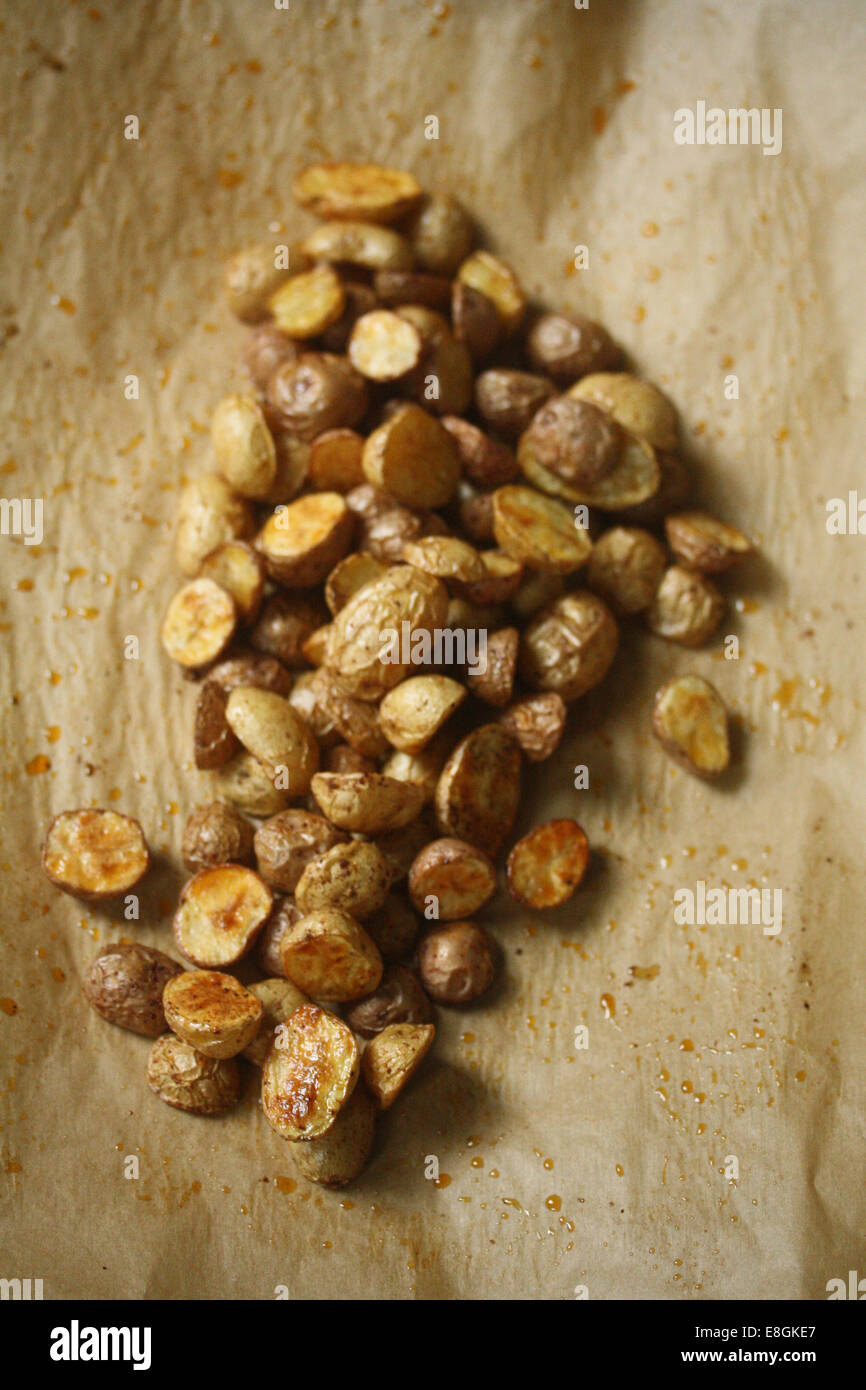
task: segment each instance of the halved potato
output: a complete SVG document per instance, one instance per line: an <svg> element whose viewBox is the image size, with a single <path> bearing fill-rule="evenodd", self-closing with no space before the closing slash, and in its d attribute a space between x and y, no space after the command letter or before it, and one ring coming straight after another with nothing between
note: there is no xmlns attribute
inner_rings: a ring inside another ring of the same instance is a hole
<svg viewBox="0 0 866 1390"><path fill-rule="evenodd" d="M485 296L493 302L507 333L514 332L522 320L526 307L526 296L514 272L508 264L493 254L481 250L473 253L458 268L457 279Z"/></svg>
<svg viewBox="0 0 866 1390"><path fill-rule="evenodd" d="M259 534L256 543L273 578L290 588L309 588L320 584L350 548L354 525L353 516L342 496L334 492L320 492L305 496L276 509Z"/></svg>
<svg viewBox="0 0 866 1390"><path fill-rule="evenodd" d="M313 230L300 245L304 253L314 259L331 263L356 265L375 270L398 271L410 270L414 264L414 256L410 246L403 236L389 228L375 223L345 220L324 223Z"/></svg>
<svg viewBox="0 0 866 1390"><path fill-rule="evenodd" d="M163 992L163 1005L168 1026L180 1038L205 1056L217 1058L233 1057L249 1045L257 1034L264 1015L264 1009L259 999L241 984L234 976L213 970L183 971L167 983Z"/></svg>
<svg viewBox="0 0 866 1390"><path fill-rule="evenodd" d="M471 603L479 605L499 604L508 601L516 593L524 574L524 564L502 550L492 549L479 552L484 572L477 580L460 584L457 592Z"/></svg>
<svg viewBox="0 0 866 1390"><path fill-rule="evenodd" d="M325 587L325 600L334 617L362 587L385 575L389 567L369 554L359 552L348 555L336 565L328 577Z"/></svg>
<svg viewBox="0 0 866 1390"><path fill-rule="evenodd" d="M688 568L711 574L724 572L750 554L754 548L747 536L737 529L703 512L691 511L678 513L665 518L665 531L669 545L676 558Z"/></svg>
<svg viewBox="0 0 866 1390"><path fill-rule="evenodd" d="M414 860L409 872L408 887L412 903L423 914L431 897L436 900L438 921L451 921L470 917L492 898L497 888L496 871L492 861L483 849L457 838L448 837L435 840L425 846Z"/></svg>
<svg viewBox="0 0 866 1390"><path fill-rule="evenodd" d="M147 872L150 862L150 853L141 827L135 819L111 810L85 808L62 812L53 819L48 828L42 850L42 868L49 880L64 892L81 899L96 901L128 892L138 884Z"/></svg>
<svg viewBox="0 0 866 1390"><path fill-rule="evenodd" d="M608 606L596 595L583 590L564 594L536 615L520 635L519 668L522 679L534 690L555 691L566 701L575 700L602 681L610 668L618 647L619 635L617 624Z"/></svg>
<svg viewBox="0 0 866 1390"><path fill-rule="evenodd" d="M354 1089L359 1076L360 1062L357 1040L349 1028L333 1014L310 1003L301 1006L291 1015L280 1039L275 1041L265 1061L262 1078L262 1106L266 1118L278 1134L290 1141L315 1139L329 1130Z"/></svg>
<svg viewBox="0 0 866 1390"><path fill-rule="evenodd" d="M677 414L673 405L661 391L651 383L624 372L600 372L585 375L570 388L567 394L573 398L590 401L608 411L618 423L631 433L646 441L656 449L666 451L676 449L678 430Z"/></svg>
<svg viewBox="0 0 866 1390"><path fill-rule="evenodd" d="M238 616L235 603L230 594L209 578L198 578L184 585L170 601L162 626L162 644L169 657L188 670L196 670L217 659L228 645L236 629Z"/></svg>
<svg viewBox="0 0 866 1390"><path fill-rule="evenodd" d="M495 856L512 827L517 813L520 794L520 751L513 739L497 724L487 724L475 729L460 742L446 763L437 785L435 803L437 823L441 834L468 841Z"/></svg>
<svg viewBox="0 0 866 1390"><path fill-rule="evenodd" d="M314 439L310 446L307 469L310 485L318 491L332 491L345 494L364 482L362 465L363 437L355 431L346 427L325 431Z"/></svg>
<svg viewBox="0 0 866 1390"><path fill-rule="evenodd" d="M220 796L238 809L258 818L268 817L286 809L291 799L288 791L275 785L268 771L252 754L244 750L239 753L228 763L218 769L216 773L217 790Z"/></svg>
<svg viewBox="0 0 866 1390"><path fill-rule="evenodd" d="M363 1085L357 1085L330 1128L319 1137L301 1142L291 1142L290 1146L293 1159L300 1174L308 1180L330 1188L341 1187L358 1176L365 1166L373 1146L376 1111L373 1101Z"/></svg>
<svg viewBox="0 0 866 1390"><path fill-rule="evenodd" d="M254 396L235 393L223 399L217 407L212 419L211 436L219 471L238 494L251 499L267 499L277 478L277 465L275 444L261 407Z"/></svg>
<svg viewBox="0 0 866 1390"><path fill-rule="evenodd" d="M453 438L439 422L418 405L410 403L403 406L369 436L364 447L362 463L365 478L375 486L382 488L408 507L435 508L445 505L453 496L460 477L460 461Z"/></svg>
<svg viewBox="0 0 866 1390"><path fill-rule="evenodd" d="M480 554L473 546L458 538L446 536L428 536L405 544L403 548L403 560L443 580L469 583L483 579L486 573L484 564Z"/></svg>
<svg viewBox="0 0 866 1390"><path fill-rule="evenodd" d="M319 773L312 778L311 789L325 816L340 829L374 835L406 825L418 815L424 802L424 791L414 783L398 781L379 773L332 774Z"/></svg>
<svg viewBox="0 0 866 1390"><path fill-rule="evenodd" d="M200 871L184 886L173 922L174 938L183 955L199 967L213 969L233 964L247 953L267 920L273 906L273 894L261 877L250 868L233 864L223 864Z"/></svg>
<svg viewBox="0 0 866 1390"><path fill-rule="evenodd" d="M656 693L652 719L653 731L667 752L688 770L706 778L716 777L726 770L730 762L730 747L727 709L717 689L703 678L693 675L684 675L668 682Z"/></svg>
<svg viewBox="0 0 866 1390"><path fill-rule="evenodd" d="M310 997L327 1002L341 1002L355 999L371 992L380 983L383 967L381 956L372 939L354 917L339 908L321 908L302 917L282 939L281 954L285 976Z"/></svg>
<svg viewBox="0 0 866 1390"><path fill-rule="evenodd" d="M538 909L558 907L569 899L583 878L589 861L588 839L575 820L563 818L537 826L519 841L510 852L507 865L508 888L516 899L529 908Z"/></svg>
<svg viewBox="0 0 866 1390"><path fill-rule="evenodd" d="M369 1041L362 1058L362 1074L368 1090L381 1110L389 1108L414 1075L432 1045L436 1030L433 1024L394 1023L388 1026Z"/></svg>
<svg viewBox="0 0 866 1390"><path fill-rule="evenodd" d="M448 610L448 591L440 581L409 565L397 565L388 570L381 578L363 586L338 612L332 625L325 664L336 673L347 692L364 700L377 700L407 675L413 663L412 645L419 634L430 634L445 623ZM400 649L393 651L392 636Z"/></svg>
<svg viewBox="0 0 866 1390"><path fill-rule="evenodd" d="M565 480L539 462L534 452L531 439L525 433L518 447L518 462L526 478L545 493L606 511L617 511L646 501L658 492L661 480L661 472L655 450L647 441L634 435L626 434L618 459L606 474L599 477L590 485L578 486Z"/></svg>
<svg viewBox="0 0 866 1390"><path fill-rule="evenodd" d="M240 745L225 719L227 696L225 690L217 681L207 679L200 686L196 703L193 737L194 759L197 769L212 770L222 767L236 755Z"/></svg>
<svg viewBox="0 0 866 1390"><path fill-rule="evenodd" d="M507 706L513 694L519 647L519 633L517 627L507 627L491 633L487 639L485 658L476 668L469 666L466 672L466 682L471 693L488 704L497 708Z"/></svg>
<svg viewBox="0 0 866 1390"><path fill-rule="evenodd" d="M264 592L265 570L262 558L252 546L241 540L229 540L219 545L202 560L199 570L199 577L210 579L231 596L235 604L239 620L245 623L253 623L258 613Z"/></svg>
<svg viewBox="0 0 866 1390"><path fill-rule="evenodd" d="M303 340L316 337L340 318L344 310L346 299L343 285L335 271L329 265L321 265L291 277L276 290L269 300L270 310L277 327L290 338Z"/></svg>
<svg viewBox="0 0 866 1390"><path fill-rule="evenodd" d="M575 526L575 519L566 507L532 489L516 485L506 485L493 493L493 524L497 543L508 555L536 570L561 574L572 573L587 561L591 552L592 544L587 532Z"/></svg>
<svg viewBox="0 0 866 1390"><path fill-rule="evenodd" d="M292 184L293 195L300 204L320 217L364 220L376 223L393 223L414 208L423 197L423 190L414 176L406 172L372 164L340 162L327 162L307 166L294 177Z"/></svg>
<svg viewBox="0 0 866 1390"><path fill-rule="evenodd" d="M336 908L362 921L382 907L393 879L387 861L374 843L355 839L346 844L334 846L307 864L294 891L297 907L306 915L325 908Z"/></svg>
<svg viewBox="0 0 866 1390"><path fill-rule="evenodd" d="M441 675L423 675L408 678L386 695L379 706L379 722L389 743L396 749L415 754L422 750L450 716L465 701L467 690L460 682Z"/></svg>
<svg viewBox="0 0 866 1390"><path fill-rule="evenodd" d="M256 1066L263 1067L280 1025L285 1024L299 1007L310 1002L304 994L289 980L277 977L255 982L248 987L250 992L262 1005L263 1015L259 1029L254 1039L243 1051L243 1056Z"/></svg>
<svg viewBox="0 0 866 1390"><path fill-rule="evenodd" d="M301 796L309 790L311 777L318 767L319 751L316 739L306 722L285 697L256 687L238 687L229 694L225 711L227 723L243 746L258 759L275 782L291 796Z"/></svg>
<svg viewBox="0 0 866 1390"><path fill-rule="evenodd" d="M387 309L377 309L359 317L353 326L348 345L348 357L355 369L365 378L380 382L395 381L404 376L418 364L422 351L422 339L418 331L410 322Z"/></svg>

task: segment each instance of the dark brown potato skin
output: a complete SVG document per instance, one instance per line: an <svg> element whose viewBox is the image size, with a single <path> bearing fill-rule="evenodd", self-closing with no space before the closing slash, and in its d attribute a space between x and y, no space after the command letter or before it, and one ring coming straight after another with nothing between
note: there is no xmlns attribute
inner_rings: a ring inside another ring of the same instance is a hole
<svg viewBox="0 0 866 1390"><path fill-rule="evenodd" d="M272 323L263 323L253 329L248 338L244 352L244 364L251 381L257 392L261 394L265 392L268 380L276 368L283 363L296 360L299 350L296 343L288 337Z"/></svg>
<svg viewBox="0 0 866 1390"><path fill-rule="evenodd" d="M619 349L602 326L584 316L559 313L547 313L540 316L529 330L526 341L527 354L534 369L552 376L560 385L569 385L586 374L610 370L619 363L621 356Z"/></svg>
<svg viewBox="0 0 866 1390"><path fill-rule="evenodd" d="M252 859L254 829L239 811L226 803L216 800L192 812L185 826L182 845L183 864L193 873L205 868L228 862L247 863Z"/></svg>
<svg viewBox="0 0 866 1390"><path fill-rule="evenodd" d="M162 992L168 980L183 972L183 967L160 950L133 943L118 943L103 948L93 960L82 985L83 996L99 1015L111 1023L144 1036L155 1037L166 1031L167 1026L162 1004Z"/></svg>
<svg viewBox="0 0 866 1390"><path fill-rule="evenodd" d="M343 1016L353 1031L366 1038L373 1038L386 1027L395 1023L426 1023L431 1021L433 1012L430 1002L415 974L405 966L394 965L387 967L379 985L373 993L353 1002Z"/></svg>
<svg viewBox="0 0 866 1390"><path fill-rule="evenodd" d="M490 427L503 433L510 438L516 437L528 428L535 414L555 393L555 386L550 380L536 374L505 368L493 368L482 373L475 382L475 404L480 414Z"/></svg>
<svg viewBox="0 0 866 1390"><path fill-rule="evenodd" d="M345 359L332 354L306 352L293 361L287 361L278 366L269 379L267 387L266 411L278 428L284 429L308 442L324 431L342 427L353 427L361 420L367 408L368 394L364 380Z"/></svg>
<svg viewBox="0 0 866 1390"><path fill-rule="evenodd" d="M276 658L256 651L238 650L209 670L208 679L220 685L226 694L241 686L251 686L287 696L291 690L293 678Z"/></svg>
<svg viewBox="0 0 866 1390"><path fill-rule="evenodd" d="M315 630L327 623L330 616L325 606L317 597L302 593L276 593L266 599L261 612L250 633L250 643L260 652L277 658L282 665L290 670L305 669L308 665L303 653L303 645Z"/></svg>
<svg viewBox="0 0 866 1390"><path fill-rule="evenodd" d="M493 941L485 930L473 922L457 921L433 930L424 937L418 946L418 960L421 982L428 995L437 1003L454 1006L472 1003L490 987L496 974L496 953Z"/></svg>
<svg viewBox="0 0 866 1390"><path fill-rule="evenodd" d="M257 961L266 976L284 977L281 947L282 940L304 915L290 896L277 898L274 908L257 941L255 951Z"/></svg>
<svg viewBox="0 0 866 1390"><path fill-rule="evenodd" d="M269 886L283 893L293 893L306 865L330 848L347 842L349 837L343 832L330 825L323 816L297 809L292 809L276 814L264 822L254 834L255 852L259 871Z"/></svg>
<svg viewBox="0 0 866 1390"><path fill-rule="evenodd" d="M231 760L240 746L225 718L227 692L217 681L206 680L200 688L196 705L194 724L194 759L197 768L204 770L211 770L222 766Z"/></svg>

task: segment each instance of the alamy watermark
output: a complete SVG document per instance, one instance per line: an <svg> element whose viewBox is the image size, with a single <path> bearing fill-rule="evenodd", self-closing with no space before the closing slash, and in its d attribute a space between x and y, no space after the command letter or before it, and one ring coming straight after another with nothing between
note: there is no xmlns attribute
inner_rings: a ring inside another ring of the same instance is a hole
<svg viewBox="0 0 866 1390"><path fill-rule="evenodd" d="M484 675L487 670L487 630L482 628L454 629L449 628L421 629L404 620L399 631L393 628L385 629L379 633L380 648L377 659L384 664L399 664L407 666L428 665L442 666L465 665L470 675Z"/></svg>
<svg viewBox="0 0 866 1390"><path fill-rule="evenodd" d="M42 498L0 498L0 535L21 537L26 545L41 545L43 538L43 511L44 503Z"/></svg>
<svg viewBox="0 0 866 1390"><path fill-rule="evenodd" d="M698 880L693 888L679 888L674 891L674 920L679 925L761 925L764 935L775 936L781 929L783 918L783 894L780 888L773 889L708 887L704 880Z"/></svg>
<svg viewBox="0 0 866 1390"><path fill-rule="evenodd" d="M679 108L674 113L674 142L681 145L760 145L764 156L777 156L782 150L782 123L783 113L781 108L737 108L725 109L708 105L704 100L698 100L694 108Z"/></svg>

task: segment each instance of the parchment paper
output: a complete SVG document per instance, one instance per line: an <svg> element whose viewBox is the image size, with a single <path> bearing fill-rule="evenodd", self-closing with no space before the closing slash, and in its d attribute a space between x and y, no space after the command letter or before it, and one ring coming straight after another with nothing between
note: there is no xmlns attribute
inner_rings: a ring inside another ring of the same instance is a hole
<svg viewBox="0 0 866 1390"><path fill-rule="evenodd" d="M866 16L857 1L723 4L490 0L436 5L293 0L285 12L264 0L2 4L3 496L45 498L43 545L2 535L2 914L2 1277L43 1278L45 1297L270 1299L281 1284L291 1297L571 1299L582 1285L592 1298L824 1298L829 1279L865 1270L863 998L863 537L827 535L824 503L862 484L850 405L862 385L863 118ZM205 790L189 759L193 693L160 653L158 624L177 579L170 542L180 482L209 465L209 414L222 393L238 387L241 332L220 301L221 262L240 243L306 226L289 198L293 170L318 156L368 158L412 168L427 185L457 191L535 295L597 315L680 407L700 500L759 537L762 558L726 585L740 658L725 661L721 643L691 654L634 631L602 691L578 704L561 754L530 777L519 831L543 815L577 815L597 852L591 884L549 921L502 905L487 916L506 953L506 978L495 998L467 1015L443 1012L437 1053L385 1121L370 1171L345 1194L306 1186L258 1110L252 1073L242 1105L222 1121L193 1120L160 1104L143 1083L146 1041L103 1024L79 998L80 974L99 944L126 934L169 949L183 819ZM53 892L41 876L37 852L50 815L81 802L115 806L139 817L160 857L136 925ZM714 679L738 717L738 771L716 789L674 768L647 732L652 690L685 669ZM783 109L783 151L674 144L674 111L698 103ZM697 882L783 889L784 928L676 926L671 896ZM571 788L576 763L589 765L590 791ZM589 269L568 273L579 244L589 247ZM139 637L140 660L123 659L127 635ZM126 116L139 116L140 140L124 139ZM428 1155L451 1182L425 1179ZM424 139L427 116L438 116L439 140ZM124 398L128 376L139 377L140 399Z"/></svg>

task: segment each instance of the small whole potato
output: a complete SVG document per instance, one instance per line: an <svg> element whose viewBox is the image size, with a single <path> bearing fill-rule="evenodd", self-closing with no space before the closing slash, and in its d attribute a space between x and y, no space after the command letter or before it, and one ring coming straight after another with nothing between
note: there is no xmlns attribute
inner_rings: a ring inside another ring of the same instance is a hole
<svg viewBox="0 0 866 1390"><path fill-rule="evenodd" d="M191 873L223 863L246 863L251 860L253 851L253 828L238 810L222 801L216 800L193 811L188 818L184 829L181 852L184 865Z"/></svg>
<svg viewBox="0 0 866 1390"><path fill-rule="evenodd" d="M221 1059L205 1056L173 1034L167 1032L154 1043L147 1060L146 1077L149 1088L165 1103L189 1113L211 1116L223 1113L236 1104L240 1097L240 1077L236 1061L232 1058Z"/></svg>
<svg viewBox="0 0 866 1390"><path fill-rule="evenodd" d="M99 1015L111 1023L141 1035L155 1037L164 1032L167 1026L162 1001L163 989L170 979L183 972L183 967L161 951L136 943L116 943L102 948L90 965L82 986L83 996Z"/></svg>
<svg viewBox="0 0 866 1390"><path fill-rule="evenodd" d="M619 350L605 329L599 324L583 316L558 312L542 314L531 327L526 340L526 347L531 364L536 371L546 373L562 385L570 384L588 373L604 372L615 366L620 356Z"/></svg>
<svg viewBox="0 0 866 1390"><path fill-rule="evenodd" d="M484 851L462 840L447 837L435 840L426 846L415 859L409 872L408 885L410 896L417 910L424 915L434 899L438 920L447 921L467 918L480 909L495 894L497 886L496 873L493 863Z"/></svg>
<svg viewBox="0 0 866 1390"><path fill-rule="evenodd" d="M425 270L437 275L451 276L470 252L474 235L471 219L457 200L449 194L432 194L427 196L409 225L408 232L410 243L420 266Z"/></svg>
<svg viewBox="0 0 866 1390"><path fill-rule="evenodd" d="M618 646L618 629L612 614L604 602L594 594L578 591L561 597L534 618L522 634L519 660L521 676L532 689L557 692L567 702L576 699L601 682L609 670Z"/></svg>
<svg viewBox="0 0 866 1390"><path fill-rule="evenodd" d="M698 646L709 640L719 625L725 612L725 599L712 580L700 573L691 571L679 565L672 565L666 570L650 606L646 611L646 620L650 630L659 636L689 647Z"/></svg>
<svg viewBox="0 0 866 1390"><path fill-rule="evenodd" d="M354 1032L365 1038L372 1038L393 1023L426 1023L431 1021L433 1014L431 1004L414 972L402 965L389 965L385 970L379 985L372 993L353 1002L345 1011L345 1020Z"/></svg>
<svg viewBox="0 0 866 1390"><path fill-rule="evenodd" d="M418 963L421 982L426 992L435 1002L445 1005L462 1005L472 1003L490 987L496 974L496 951L492 939L484 929L471 921L457 921L430 931L421 941L418 948Z"/></svg>
<svg viewBox="0 0 866 1390"><path fill-rule="evenodd" d="M255 831L254 842L257 863L260 874L270 886L284 893L294 893L303 873L307 866L333 847L348 844L348 835L332 826L323 816L298 808L281 812L270 818Z"/></svg>
<svg viewBox="0 0 866 1390"><path fill-rule="evenodd" d="M271 375L267 387L267 407L277 425L307 442L312 442L316 436L328 430L353 427L364 417L368 402L368 392L364 379L346 359L331 353L304 352L295 360L283 361Z"/></svg>
<svg viewBox="0 0 866 1390"><path fill-rule="evenodd" d="M603 533L595 543L586 571L586 581L589 588L601 594L616 612L626 614L637 613L649 607L660 585L667 563L664 547L651 533L640 528L616 526Z"/></svg>
<svg viewBox="0 0 866 1390"><path fill-rule="evenodd" d="M264 1016L264 1008L260 1000L233 976L214 970L194 970L183 972L167 982L163 994L163 1005L167 1023L174 1033L204 1056L222 1059L232 1057L243 1051L255 1038Z"/></svg>
<svg viewBox="0 0 866 1390"><path fill-rule="evenodd" d="M339 1112L330 1128L318 1137L301 1141L289 1141L291 1154L298 1172L309 1181L330 1188L342 1187L359 1175L366 1165L373 1147L376 1111L375 1104L363 1085L359 1083Z"/></svg>
<svg viewBox="0 0 866 1390"><path fill-rule="evenodd" d="M392 876L386 860L374 843L354 839L347 844L338 844L311 861L306 865L295 890L295 902L302 912L310 913L322 908L337 908L360 920L369 917L382 906L390 888Z"/></svg>

